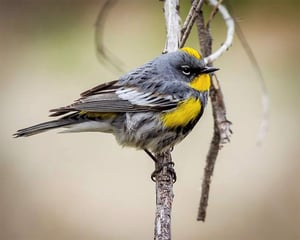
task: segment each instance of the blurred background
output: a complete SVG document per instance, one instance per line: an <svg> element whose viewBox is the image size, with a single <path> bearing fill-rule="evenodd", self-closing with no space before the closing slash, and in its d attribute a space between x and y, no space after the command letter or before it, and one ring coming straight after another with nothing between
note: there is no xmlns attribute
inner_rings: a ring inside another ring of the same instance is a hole
<svg viewBox="0 0 300 240"><path fill-rule="evenodd" d="M103 3L99 1L20 1L1 1L0 2L0 101L1 107L0 150L0 240L55 240L134 239L153 239L155 203L155 184L149 179L154 167L152 161L141 151L118 146L112 136L98 133L58 134L54 131L24 139L15 139L11 136L16 130L47 120L49 109L69 104L78 97L79 93L100 83L116 79L120 75L112 67L98 61L94 41L96 17ZM173 239L255 239L259 240L276 239L300 240L300 175L299 86L299 1L237 1L231 1L237 18L265 76L271 102L269 128L261 146L256 145L261 118L261 90L258 78L238 39L234 41L232 48L214 64L221 69L217 74L221 82L233 131L232 141L221 150L216 166L210 196L207 219L205 223L196 221L204 163L211 138L213 125L210 105L197 127L173 152L178 179L174 188L175 195L172 220ZM165 42L165 29L161 1L119 1L109 13L103 31L105 44L122 62L122 68L127 71L140 65L161 53ZM223 42L225 35L223 23L218 16L212 25L215 49ZM199 48L194 31L186 45ZM189 5L181 5L181 15L186 16Z"/></svg>

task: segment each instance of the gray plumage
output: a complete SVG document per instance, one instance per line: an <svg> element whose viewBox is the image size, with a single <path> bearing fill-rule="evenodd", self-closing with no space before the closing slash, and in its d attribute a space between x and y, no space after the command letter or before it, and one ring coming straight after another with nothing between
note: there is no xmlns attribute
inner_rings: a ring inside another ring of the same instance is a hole
<svg viewBox="0 0 300 240"><path fill-rule="evenodd" d="M153 152L161 152L181 141L191 130L203 113L203 109L207 101L207 91L202 92L192 88L189 84L195 77L201 74L207 74L217 69L205 67L203 60L199 60L182 50L162 55L134 70L124 75L117 80L102 84L82 93L80 98L70 105L63 107L50 110L52 117L59 117L58 119L19 130L13 135L16 137L26 137L52 129L62 127L66 128L65 132L99 131L114 134L117 140L121 145L134 147L142 149L147 149ZM178 107L183 101L192 97L192 98L199 99L202 104L201 109L197 117L186 126L171 128L166 128L162 123L162 114L172 111ZM187 68L190 72L184 72Z"/></svg>

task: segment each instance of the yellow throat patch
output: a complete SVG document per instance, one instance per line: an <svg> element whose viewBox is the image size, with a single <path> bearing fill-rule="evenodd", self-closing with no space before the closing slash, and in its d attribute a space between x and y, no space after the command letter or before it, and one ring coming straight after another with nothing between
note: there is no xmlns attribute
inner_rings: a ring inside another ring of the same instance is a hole
<svg viewBox="0 0 300 240"><path fill-rule="evenodd" d="M208 91L210 87L211 83L211 79L209 74L201 74L197 76L189 83L189 86L198 91Z"/></svg>
<svg viewBox="0 0 300 240"><path fill-rule="evenodd" d="M195 119L199 114L201 110L201 104L200 100L192 97L178 105L178 107L174 110L170 112L165 113L162 117L162 121L163 121L165 127L169 127L169 128L181 126L185 126L191 121Z"/></svg>

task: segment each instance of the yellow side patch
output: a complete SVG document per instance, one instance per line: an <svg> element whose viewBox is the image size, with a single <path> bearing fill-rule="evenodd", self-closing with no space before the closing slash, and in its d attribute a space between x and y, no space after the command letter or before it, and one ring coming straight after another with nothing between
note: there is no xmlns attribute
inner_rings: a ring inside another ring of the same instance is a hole
<svg viewBox="0 0 300 240"><path fill-rule="evenodd" d="M199 60L202 58L201 54L196 50L192 48L188 47L184 47L184 48L179 49L194 57Z"/></svg>
<svg viewBox="0 0 300 240"><path fill-rule="evenodd" d="M162 116L162 120L164 124L165 127L169 127L169 128L181 126L186 126L189 122L193 120L197 117L201 110L201 103L199 99L193 98L191 98L186 101L181 103L176 109L170 112L166 113Z"/></svg>
<svg viewBox="0 0 300 240"><path fill-rule="evenodd" d="M90 112L82 111L78 114L82 115L86 115L88 117L93 118L97 118L108 119L113 118L118 114L114 113L106 113L94 112Z"/></svg>
<svg viewBox="0 0 300 240"><path fill-rule="evenodd" d="M210 75L208 74L200 74L192 80L189 84L191 87L198 91L208 91L210 87L211 83Z"/></svg>

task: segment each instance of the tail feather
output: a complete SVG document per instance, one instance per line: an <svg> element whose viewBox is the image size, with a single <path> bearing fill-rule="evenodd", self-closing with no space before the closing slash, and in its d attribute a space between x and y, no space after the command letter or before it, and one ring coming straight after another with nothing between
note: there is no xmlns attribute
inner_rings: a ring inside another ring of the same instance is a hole
<svg viewBox="0 0 300 240"><path fill-rule="evenodd" d="M20 137L26 137L47 131L53 129L62 127L69 128L69 129L62 132L84 132L82 131L89 132L93 131L106 132L112 132L112 127L111 122L116 116L115 114L111 114L103 113L101 116L101 113L77 113L79 112L71 113L56 120L46 122L42 123L26 128L18 130L13 136L17 138Z"/></svg>
<svg viewBox="0 0 300 240"><path fill-rule="evenodd" d="M47 131L53 129L61 127L63 127L76 123L78 123L78 121L74 121L73 119L59 119L57 120L49 121L26 128L18 130L13 136L17 138L18 137L25 137L33 135Z"/></svg>

